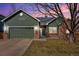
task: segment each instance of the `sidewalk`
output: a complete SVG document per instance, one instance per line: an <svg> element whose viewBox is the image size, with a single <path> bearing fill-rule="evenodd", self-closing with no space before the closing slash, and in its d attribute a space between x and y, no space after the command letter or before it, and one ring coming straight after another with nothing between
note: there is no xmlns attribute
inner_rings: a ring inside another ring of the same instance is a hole
<svg viewBox="0 0 79 59"><path fill-rule="evenodd" d="M20 39L22 40L17 39L15 40L11 40L3 41L5 40L0 40L0 56L22 56L23 54L31 43L32 41L33 40L25 39Z"/></svg>

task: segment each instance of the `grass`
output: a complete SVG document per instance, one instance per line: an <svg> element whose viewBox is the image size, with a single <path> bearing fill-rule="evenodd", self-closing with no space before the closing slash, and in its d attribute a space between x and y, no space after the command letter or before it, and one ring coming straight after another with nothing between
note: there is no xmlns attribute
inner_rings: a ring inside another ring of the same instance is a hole
<svg viewBox="0 0 79 59"><path fill-rule="evenodd" d="M31 45L26 51L24 54L25 57L26 55L29 56L72 56L77 55L75 56L79 55L79 42L78 42L75 44L70 44L66 42L63 40L49 40L45 41L33 41Z"/></svg>

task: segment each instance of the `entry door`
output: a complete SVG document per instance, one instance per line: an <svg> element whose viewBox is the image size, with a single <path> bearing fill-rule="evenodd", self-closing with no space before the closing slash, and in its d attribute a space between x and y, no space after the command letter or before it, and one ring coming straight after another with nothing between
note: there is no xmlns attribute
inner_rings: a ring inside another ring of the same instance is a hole
<svg viewBox="0 0 79 59"><path fill-rule="evenodd" d="M32 27L10 27L9 30L9 38L12 39L16 39L14 38L19 39L27 39L25 38L29 39L33 39L34 37L34 28Z"/></svg>
<svg viewBox="0 0 79 59"><path fill-rule="evenodd" d="M46 37L46 28L40 28L40 32L41 38Z"/></svg>

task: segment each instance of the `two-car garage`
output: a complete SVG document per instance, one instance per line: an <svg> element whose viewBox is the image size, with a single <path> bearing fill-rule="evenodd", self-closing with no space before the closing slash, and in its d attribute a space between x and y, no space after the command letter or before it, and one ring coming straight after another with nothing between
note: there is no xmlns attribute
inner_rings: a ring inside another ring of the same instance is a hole
<svg viewBox="0 0 79 59"><path fill-rule="evenodd" d="M10 39L25 39L25 38L29 39L33 39L34 37L34 28L32 27L11 27L10 26L8 35Z"/></svg>

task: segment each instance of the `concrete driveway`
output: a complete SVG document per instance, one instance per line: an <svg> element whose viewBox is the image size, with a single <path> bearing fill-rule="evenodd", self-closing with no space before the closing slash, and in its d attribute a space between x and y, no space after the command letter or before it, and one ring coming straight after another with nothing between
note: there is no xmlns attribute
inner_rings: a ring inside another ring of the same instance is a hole
<svg viewBox="0 0 79 59"><path fill-rule="evenodd" d="M31 44L32 40L26 39L16 39L12 40L0 40L0 56L22 56L30 44Z"/></svg>

